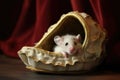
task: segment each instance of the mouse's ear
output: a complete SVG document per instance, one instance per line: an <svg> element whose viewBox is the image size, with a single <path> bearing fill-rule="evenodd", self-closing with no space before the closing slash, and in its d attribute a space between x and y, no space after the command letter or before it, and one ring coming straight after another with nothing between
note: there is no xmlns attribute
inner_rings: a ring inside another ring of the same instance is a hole
<svg viewBox="0 0 120 80"><path fill-rule="evenodd" d="M61 45L62 41L62 38L60 36L56 36L54 37L54 41L57 45Z"/></svg>
<svg viewBox="0 0 120 80"><path fill-rule="evenodd" d="M81 38L80 34L79 33L76 37L77 40L80 40Z"/></svg>

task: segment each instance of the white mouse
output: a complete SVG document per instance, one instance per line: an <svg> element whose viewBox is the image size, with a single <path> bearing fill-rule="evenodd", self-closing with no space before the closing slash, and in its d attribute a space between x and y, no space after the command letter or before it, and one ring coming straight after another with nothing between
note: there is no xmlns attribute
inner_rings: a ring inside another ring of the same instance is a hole
<svg viewBox="0 0 120 80"><path fill-rule="evenodd" d="M54 37L54 41L56 44L56 46L54 48L54 52L62 54L66 57L68 57L68 55L74 55L81 52L81 45L80 41L81 39L80 34L76 35L65 34L67 35L60 36L56 36Z"/></svg>

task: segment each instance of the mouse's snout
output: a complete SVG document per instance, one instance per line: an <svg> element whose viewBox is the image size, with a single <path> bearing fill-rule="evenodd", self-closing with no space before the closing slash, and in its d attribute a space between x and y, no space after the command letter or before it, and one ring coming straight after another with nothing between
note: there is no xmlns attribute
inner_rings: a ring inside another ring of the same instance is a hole
<svg viewBox="0 0 120 80"><path fill-rule="evenodd" d="M74 52L75 48L74 47L70 47L70 51L71 53Z"/></svg>

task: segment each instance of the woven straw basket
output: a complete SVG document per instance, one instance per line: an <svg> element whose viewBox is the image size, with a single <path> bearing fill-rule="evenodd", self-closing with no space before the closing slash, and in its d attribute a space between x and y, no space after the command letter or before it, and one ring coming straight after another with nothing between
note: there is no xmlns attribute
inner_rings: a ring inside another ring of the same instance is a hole
<svg viewBox="0 0 120 80"><path fill-rule="evenodd" d="M81 13L77 11L73 11L66 14L63 14L60 19L56 24L50 26L50 27L47 32L46 32L38 43L34 46L30 47L31 46L26 46L22 47L22 49L18 51L18 54L20 58L26 66L26 68L30 69L31 70L40 72L57 73L64 73L75 72L79 72L88 71L94 68L100 63L104 56L104 44L106 36L106 32L105 31L97 22L93 20L91 16L85 13ZM78 35L76 34L81 34L82 40L82 55L77 54L73 56L70 55L67 59L61 54L58 54L52 51L53 48L55 44L53 39L55 35L63 35L67 33L72 34Z"/></svg>

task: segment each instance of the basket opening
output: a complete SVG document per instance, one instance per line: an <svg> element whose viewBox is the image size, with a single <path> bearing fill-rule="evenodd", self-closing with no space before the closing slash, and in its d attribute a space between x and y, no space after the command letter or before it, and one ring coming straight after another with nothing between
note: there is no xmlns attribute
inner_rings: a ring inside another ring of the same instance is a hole
<svg viewBox="0 0 120 80"><path fill-rule="evenodd" d="M48 37L44 43L40 44L40 47L45 50L49 51L53 51L53 47L57 44L54 43L54 36L58 35L62 36L60 35L71 34L75 35L80 34L81 36L81 43L83 44L85 37L85 32L82 24L81 23L76 17L72 16L68 16L62 20L57 26L55 29L56 30L52 32L50 36L48 36Z"/></svg>

